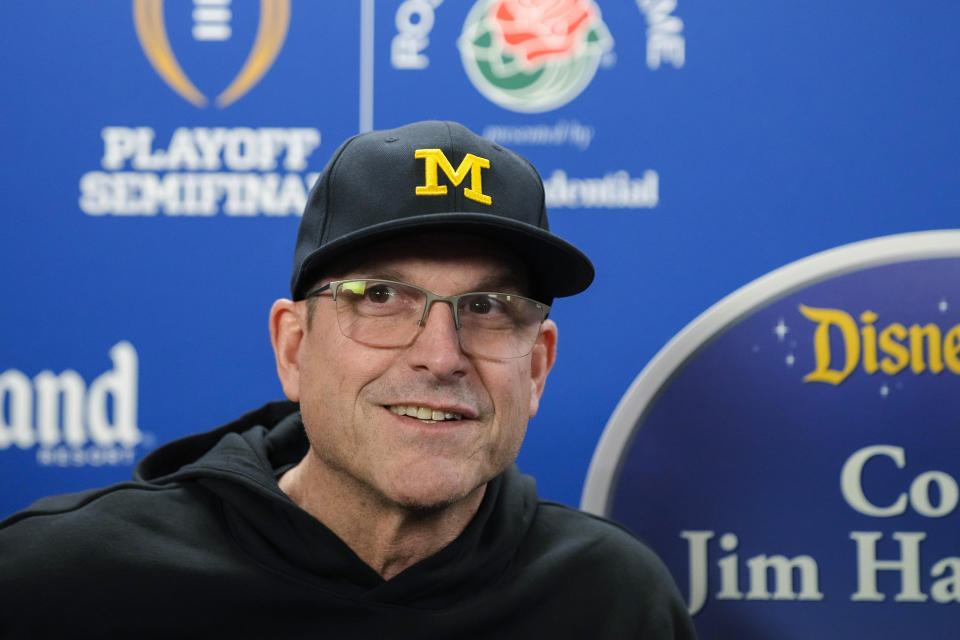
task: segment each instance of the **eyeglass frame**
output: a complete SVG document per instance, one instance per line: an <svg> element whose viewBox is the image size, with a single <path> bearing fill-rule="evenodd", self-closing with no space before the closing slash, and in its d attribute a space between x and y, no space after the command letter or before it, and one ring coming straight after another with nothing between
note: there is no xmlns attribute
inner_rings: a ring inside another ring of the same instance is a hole
<svg viewBox="0 0 960 640"><path fill-rule="evenodd" d="M304 299L319 297L326 291L330 291L332 299L336 302L340 285L346 283L363 281L399 285L416 289L427 296L421 316L416 327L423 327L432 304L437 301L445 302L450 304L456 330L459 332L462 326L459 316L459 300L464 297L479 295L506 296L519 298L534 303L542 312L542 317L538 323L541 327L549 314L551 306L529 297L513 293L485 291L472 291L446 296L436 294L422 287L405 282L379 278L370 278L362 277L331 281L306 294ZM509 359L523 357L529 354L536 343L536 337L530 347L530 351L514 356L504 356L503 359ZM344 332L338 321L338 326L343 334ZM354 339L344 333L343 336Z"/></svg>

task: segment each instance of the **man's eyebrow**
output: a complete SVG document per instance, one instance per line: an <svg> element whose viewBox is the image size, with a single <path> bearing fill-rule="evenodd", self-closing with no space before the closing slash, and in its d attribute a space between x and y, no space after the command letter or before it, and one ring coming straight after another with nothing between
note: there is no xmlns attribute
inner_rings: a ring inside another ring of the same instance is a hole
<svg viewBox="0 0 960 640"><path fill-rule="evenodd" d="M364 279L387 280L402 282L406 282L405 276L402 271L385 268L380 269L358 270L351 272L351 274L341 279Z"/></svg>
<svg viewBox="0 0 960 640"><path fill-rule="evenodd" d="M512 293L522 293L524 290L521 280L517 277L507 272L486 276L474 288L474 290L481 291Z"/></svg>
<svg viewBox="0 0 960 640"><path fill-rule="evenodd" d="M508 271L487 275L463 292L482 291L523 294L524 288L522 280ZM372 270L356 271L346 279L370 279L389 280L410 283L409 276L402 271L389 268L381 268Z"/></svg>

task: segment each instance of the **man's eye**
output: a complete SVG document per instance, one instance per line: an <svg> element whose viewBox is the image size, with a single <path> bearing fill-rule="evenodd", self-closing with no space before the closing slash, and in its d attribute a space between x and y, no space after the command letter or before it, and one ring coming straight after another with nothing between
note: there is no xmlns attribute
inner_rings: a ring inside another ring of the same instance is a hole
<svg viewBox="0 0 960 640"><path fill-rule="evenodd" d="M469 308L471 312L479 314L485 314L490 312L491 306L489 299L472 299L469 304Z"/></svg>
<svg viewBox="0 0 960 640"><path fill-rule="evenodd" d="M372 302L379 303L384 303L388 302L395 292L391 288L386 285L374 285L376 286L370 287L366 293L366 297Z"/></svg>
<svg viewBox="0 0 960 640"><path fill-rule="evenodd" d="M478 296L469 299L467 305L468 311L473 314L484 315L503 313L504 309L500 301L490 296Z"/></svg>

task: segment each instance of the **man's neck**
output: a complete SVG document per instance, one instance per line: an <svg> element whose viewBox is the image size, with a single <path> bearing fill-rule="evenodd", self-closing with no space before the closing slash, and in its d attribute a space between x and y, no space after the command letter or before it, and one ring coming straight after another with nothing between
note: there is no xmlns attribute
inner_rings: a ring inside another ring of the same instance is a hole
<svg viewBox="0 0 960 640"><path fill-rule="evenodd" d="M475 514L484 496L486 485L482 485L459 501L436 510L415 510L384 501L354 479L327 467L308 452L302 461L279 478L279 486L296 504L319 520L353 550L360 559L387 581L413 564L434 554L452 542L465 528Z"/></svg>

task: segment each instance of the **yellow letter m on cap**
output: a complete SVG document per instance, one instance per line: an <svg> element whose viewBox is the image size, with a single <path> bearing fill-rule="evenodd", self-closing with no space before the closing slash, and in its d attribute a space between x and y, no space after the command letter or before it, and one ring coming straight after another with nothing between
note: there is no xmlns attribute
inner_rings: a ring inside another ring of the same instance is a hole
<svg viewBox="0 0 960 640"><path fill-rule="evenodd" d="M470 199L488 205L492 204L492 198L482 193L481 169L490 168L490 160L468 153L455 172L450 162L441 149L416 149L415 158L425 160L425 185L417 186L415 190L416 195L432 196L437 195L446 195L448 186L438 184L438 165L454 187L459 186L469 172L470 178L470 188L464 188L464 195Z"/></svg>

